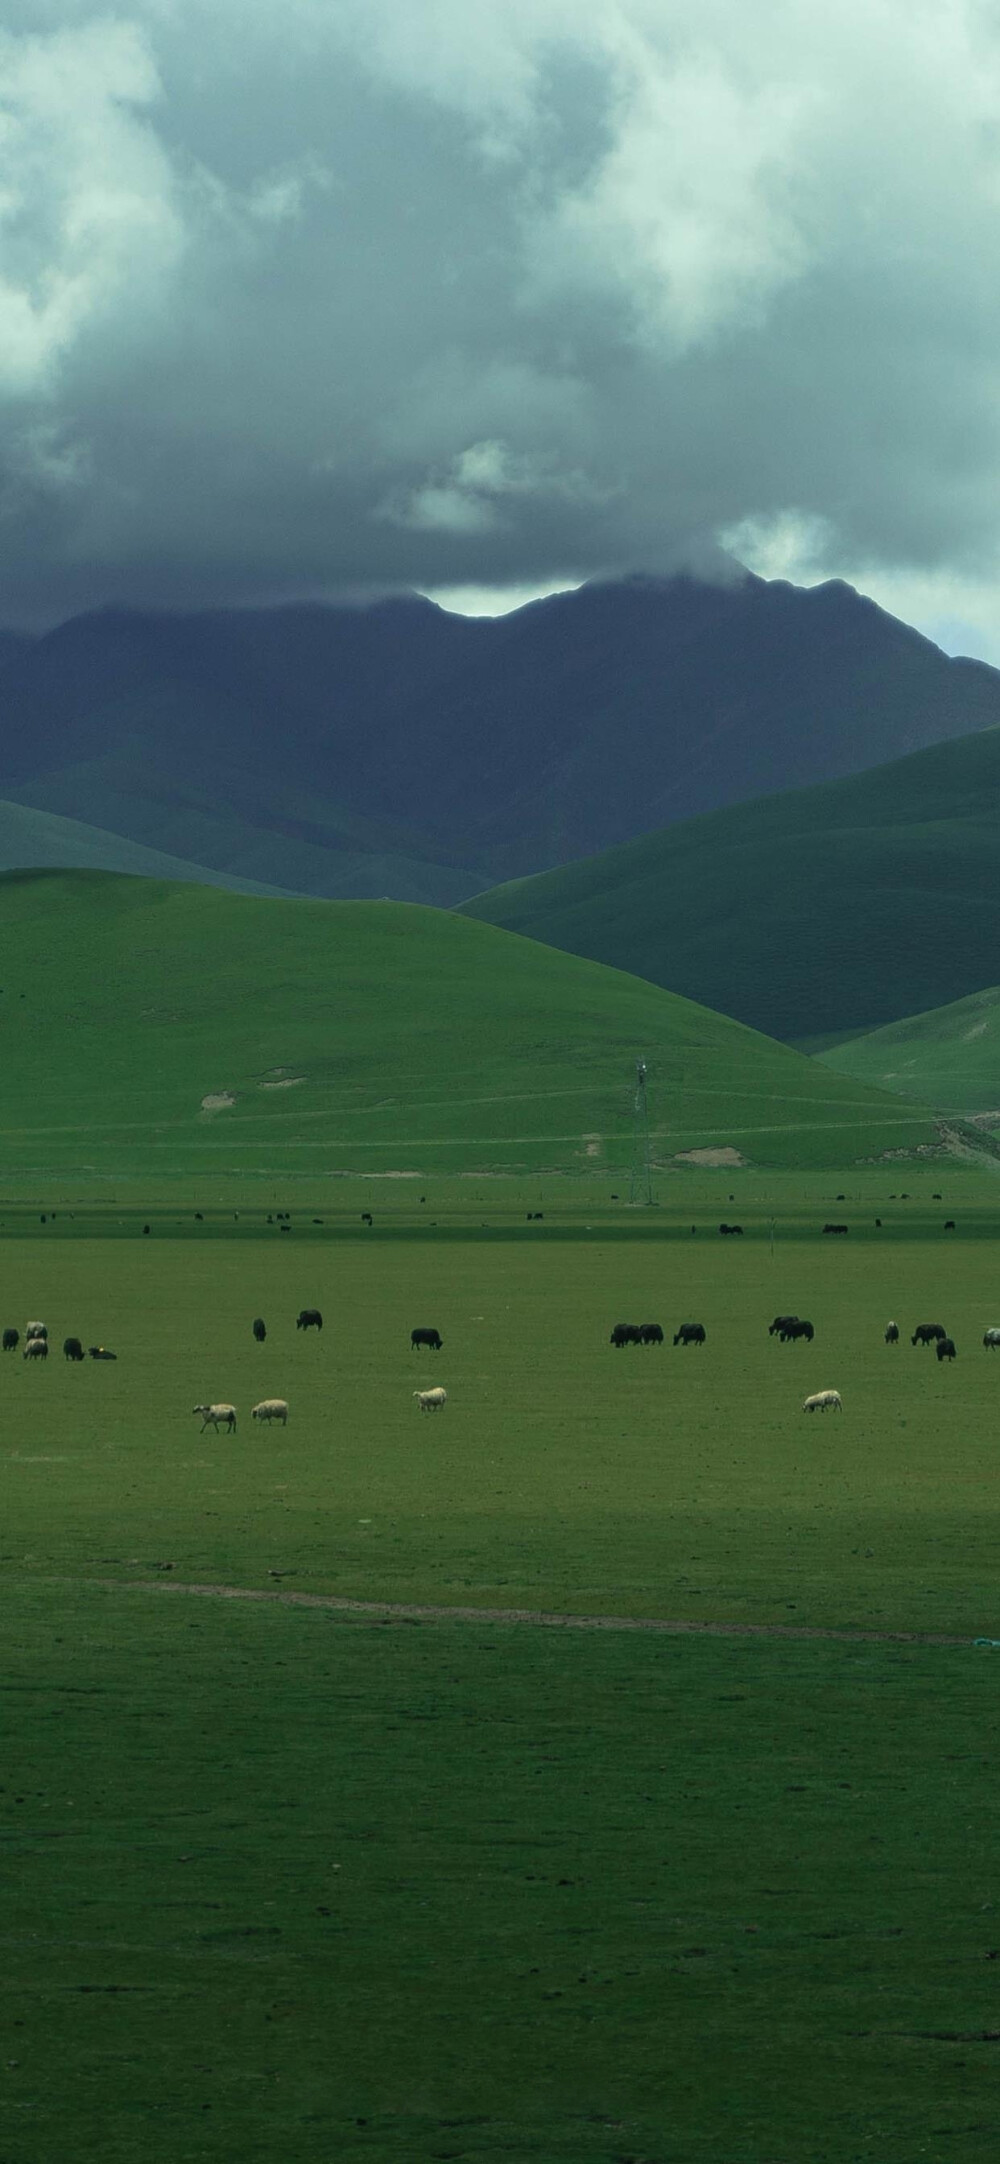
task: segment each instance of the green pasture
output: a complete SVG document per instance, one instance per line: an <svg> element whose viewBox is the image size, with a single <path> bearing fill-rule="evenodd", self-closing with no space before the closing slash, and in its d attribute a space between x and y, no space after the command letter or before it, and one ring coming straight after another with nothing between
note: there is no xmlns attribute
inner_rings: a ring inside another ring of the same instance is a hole
<svg viewBox="0 0 1000 2164"><path fill-rule="evenodd" d="M1000 1124L1000 988L994 986L966 998L916 1015L822 1051L822 1062L831 1069L919 1101L968 1115L992 1115L991 1125Z"/></svg>
<svg viewBox="0 0 1000 2164"><path fill-rule="evenodd" d="M334 2164L721 2164L909 2164L922 2158L992 2164L998 2141L997 1655L965 1649L674 1640L449 1624L372 1627L309 1611L8 1580L2 1816L5 1841L2 2152L6 2164L174 2164Z"/></svg>
<svg viewBox="0 0 1000 2164"><path fill-rule="evenodd" d="M278 900L92 872L0 876L0 1179L63 1193L100 1183L330 1182L336 1175L605 1174L618 1187L631 1158L636 1059L648 1062L652 1150L658 1160L718 1147L757 1164L809 1168L941 1147L932 1114L852 1080L657 986L442 910L395 904Z"/></svg>
<svg viewBox="0 0 1000 2164"><path fill-rule="evenodd" d="M376 1183L350 1187L330 1221L267 1227L264 1207L161 1200L145 1221L119 1201L0 1205L0 1323L45 1318L54 1349L44 1369L0 1355L0 1544L5 1606L0 1824L7 1858L0 2149L3 2164L272 2164L426 2164L850 2164L995 2157L1000 1893L995 1874L997 1683L998 1577L1000 1359L979 1342L1000 1311L997 1190L969 1172L923 1168L856 1175L679 1177L657 1209L633 1213L570 1180L513 1190L449 1181L359 1219ZM432 1605L945 1634L960 1644L687 1637L461 1621L378 1621L281 1604L294 1591ZM613 1351L606 1339L615 1320L705 1321L706 1348ZM887 1318L945 1321L960 1348L955 1368L881 1338ZM815 1345L778 1347L766 1326L781 1308L813 1318ZM238 1404L237 1436L202 1434L191 1408L204 1398ZM248 1410L264 1394L289 1398L289 1429L257 1431ZM64 1363L66 1333L116 1349L116 1363ZM844 1415L803 1416L802 1396L828 1384L842 1390ZM433 1378L450 1392L442 1414L420 1415L410 1393ZM188 1595L188 1584L266 1591L267 1603ZM410 1353L416 1322L441 1328L442 1353ZM301 1305L323 1309L323 1335L294 1330ZM720 1240L718 1217L744 1221L743 1239ZM847 1240L822 1237L826 1217L850 1222Z"/></svg>
<svg viewBox="0 0 1000 2164"><path fill-rule="evenodd" d="M925 1216L921 1237L896 1223L831 1241L815 1230L774 1239L748 1219L744 1239L625 1237L555 1225L429 1229L421 1239L361 1228L344 1237L250 1237L206 1222L192 1239L62 1237L61 1220L5 1244L2 1321L47 1320L54 1354L42 1370L15 1354L0 1358L4 1563L19 1575L128 1578L168 1564L177 1578L264 1587L275 1583L365 1598L753 1622L789 1622L1000 1635L997 1565L1000 1357L982 1350L983 1329L1000 1321L995 1239L938 1231ZM616 1320L705 1323L706 1347L613 1350L607 1340ZM919 1320L941 1320L958 1343L957 1363L940 1367L930 1352L882 1344L890 1316L909 1334ZM194 1404L224 1400L240 1409L237 1437L199 1433ZM776 1312L795 1312L814 1321L814 1344L781 1346L766 1333ZM117 1351L117 1363L65 1364L60 1343L68 1332ZM259 1430L247 1416L261 1396L289 1399L288 1431ZM842 1391L844 1415L803 1416L803 1397L826 1386ZM432 1379L449 1389L444 1413L420 1415L411 1392ZM408 1333L417 1322L441 1329L444 1352L412 1354ZM323 1309L323 1335L295 1331L301 1305ZM255 1313L269 1325L263 1348L250 1335Z"/></svg>

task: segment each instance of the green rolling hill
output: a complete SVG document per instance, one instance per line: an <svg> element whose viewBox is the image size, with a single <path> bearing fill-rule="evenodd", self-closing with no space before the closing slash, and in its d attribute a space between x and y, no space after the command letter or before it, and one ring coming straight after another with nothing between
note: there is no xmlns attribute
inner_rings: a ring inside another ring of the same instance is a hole
<svg viewBox="0 0 1000 2164"><path fill-rule="evenodd" d="M48 869L97 870L226 888L240 892L277 896L287 891L280 885L234 872L215 870L84 822L0 799L0 874L21 869Z"/></svg>
<svg viewBox="0 0 1000 2164"><path fill-rule="evenodd" d="M993 1114L1000 1120L1000 987L992 987L964 999L903 1020L853 1039L822 1054L822 1063L834 1071L895 1092L922 1103L968 1115Z"/></svg>
<svg viewBox="0 0 1000 2164"><path fill-rule="evenodd" d="M864 774L730 808L674 826L565 868L501 886L463 905L463 913L635 973L787 1041L870 1029L977 990L995 977L1000 944L1000 729L990 729L921 751Z"/></svg>
<svg viewBox="0 0 1000 2164"><path fill-rule="evenodd" d="M298 1173L562 1169L581 1172L618 1169L629 1160L633 1059L648 1059L655 1154L662 1163L683 1150L731 1148L758 1165L835 1165L934 1143L930 1117L648 983L448 913L402 904L273 900L89 872L0 878L0 1174L155 1175Z"/></svg>

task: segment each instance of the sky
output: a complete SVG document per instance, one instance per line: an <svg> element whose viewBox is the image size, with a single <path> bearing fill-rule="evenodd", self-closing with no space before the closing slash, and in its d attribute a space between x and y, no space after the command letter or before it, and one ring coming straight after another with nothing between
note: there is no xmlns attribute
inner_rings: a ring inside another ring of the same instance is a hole
<svg viewBox="0 0 1000 2164"><path fill-rule="evenodd" d="M950 647L1000 661L1000 0L602 0L202 0L1 0L0 42L0 621L41 625L105 602L181 607L365 594L409 586L478 609L617 572L711 566L724 549L769 577L846 578Z"/></svg>

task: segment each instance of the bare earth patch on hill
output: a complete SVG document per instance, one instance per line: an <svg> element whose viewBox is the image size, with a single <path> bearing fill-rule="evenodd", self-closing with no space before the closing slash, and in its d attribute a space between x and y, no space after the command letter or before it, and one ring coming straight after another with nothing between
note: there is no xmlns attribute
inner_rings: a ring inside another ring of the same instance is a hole
<svg viewBox="0 0 1000 2164"><path fill-rule="evenodd" d="M673 1161L705 1167L734 1168L744 1167L747 1161L739 1151L731 1146L713 1148L699 1148L676 1153Z"/></svg>

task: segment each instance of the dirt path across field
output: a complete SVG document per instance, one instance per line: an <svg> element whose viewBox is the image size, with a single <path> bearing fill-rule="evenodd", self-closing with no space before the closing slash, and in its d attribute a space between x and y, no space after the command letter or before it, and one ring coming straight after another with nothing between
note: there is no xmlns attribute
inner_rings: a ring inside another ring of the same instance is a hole
<svg viewBox="0 0 1000 2164"><path fill-rule="evenodd" d="M458 1606L434 1606L359 1600L303 1592L188 1583L164 1577L151 1581L73 1581L93 1583L106 1590L167 1594L215 1599L266 1602L320 1609L385 1622L456 1622L598 1631L637 1631L670 1635L884 1643L968 1647L975 1642L966 1636L914 1631L883 1631L788 1624L706 1622Z"/></svg>

